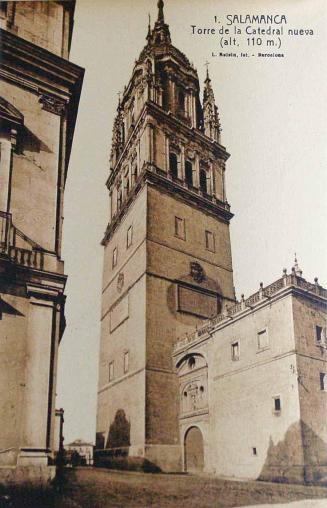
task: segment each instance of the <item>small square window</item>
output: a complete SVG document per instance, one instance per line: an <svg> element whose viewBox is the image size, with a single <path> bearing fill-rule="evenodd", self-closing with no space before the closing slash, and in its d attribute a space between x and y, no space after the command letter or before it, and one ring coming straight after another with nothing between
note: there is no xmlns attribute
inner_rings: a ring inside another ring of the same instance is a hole
<svg viewBox="0 0 327 508"><path fill-rule="evenodd" d="M266 329L259 331L257 335L258 343L258 349L260 350L267 349L269 346L268 332L267 329Z"/></svg>
<svg viewBox="0 0 327 508"><path fill-rule="evenodd" d="M325 391L327 391L326 376L326 374L321 372L320 373L320 390Z"/></svg>
<svg viewBox="0 0 327 508"><path fill-rule="evenodd" d="M185 240L185 220L181 218L177 217L175 217L175 236L181 239Z"/></svg>
<svg viewBox="0 0 327 508"><path fill-rule="evenodd" d="M231 346L231 357L233 361L235 361L239 360L239 352L240 354L239 347L239 342L233 342Z"/></svg>
<svg viewBox="0 0 327 508"><path fill-rule="evenodd" d="M127 373L129 369L129 351L125 351L124 354L124 373Z"/></svg>
<svg viewBox="0 0 327 508"><path fill-rule="evenodd" d="M127 248L128 248L132 245L133 235L133 228L134 227L130 226L127 231Z"/></svg>
<svg viewBox="0 0 327 508"><path fill-rule="evenodd" d="M117 265L117 261L118 253L117 248L116 246L113 250L112 259L112 266L113 268Z"/></svg>
<svg viewBox="0 0 327 508"><path fill-rule="evenodd" d="M213 233L209 231L206 230L205 233L205 241L206 249L212 252L215 252L215 238Z"/></svg>
<svg viewBox="0 0 327 508"><path fill-rule="evenodd" d="M255 447L253 447L252 450L253 455L256 456L257 456L257 448Z"/></svg>
<svg viewBox="0 0 327 508"><path fill-rule="evenodd" d="M277 415L278 414L281 412L281 400L279 396L278 397L274 397L274 411Z"/></svg>
<svg viewBox="0 0 327 508"><path fill-rule="evenodd" d="M113 380L114 378L114 363L112 360L109 364L109 382Z"/></svg>

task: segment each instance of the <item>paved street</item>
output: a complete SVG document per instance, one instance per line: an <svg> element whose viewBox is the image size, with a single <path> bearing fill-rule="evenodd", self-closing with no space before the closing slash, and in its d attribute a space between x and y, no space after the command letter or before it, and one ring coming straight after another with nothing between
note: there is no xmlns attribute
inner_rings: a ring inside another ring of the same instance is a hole
<svg viewBox="0 0 327 508"><path fill-rule="evenodd" d="M327 508L327 489L290 485L271 484L262 482L241 482L222 480L210 477L183 475L146 474L129 472L116 472L100 469L86 469L80 468L68 473L69 483L67 492L68 496L74 503L66 506L88 508L145 508L149 507L164 508L210 508L251 507L262 508L274 504L274 508Z"/></svg>

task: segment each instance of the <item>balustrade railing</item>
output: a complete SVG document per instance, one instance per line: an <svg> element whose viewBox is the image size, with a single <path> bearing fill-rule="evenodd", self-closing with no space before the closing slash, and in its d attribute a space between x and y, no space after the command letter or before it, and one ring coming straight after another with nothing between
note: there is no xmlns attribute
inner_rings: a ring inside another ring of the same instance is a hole
<svg viewBox="0 0 327 508"><path fill-rule="evenodd" d="M242 295L242 302L237 302L233 305L229 307L222 313L211 319L206 322L195 331L181 338L174 346L174 352L182 349L189 344L198 340L206 334L211 332L215 326L226 320L233 318L237 314L242 312L252 307L258 303L272 296L285 287L296 286L307 291L327 299L327 290L318 284L318 279L316 279L314 284L307 281L295 273L287 274L285 272L284 276L268 286L264 288L261 283L260 290L255 293L245 300Z"/></svg>
<svg viewBox="0 0 327 508"><path fill-rule="evenodd" d="M44 267L44 257L45 253L37 243L30 239L16 227L12 224L12 215L9 213L0 211L0 254L4 255L17 264L28 267L42 270ZM19 245L20 242L23 245Z"/></svg>

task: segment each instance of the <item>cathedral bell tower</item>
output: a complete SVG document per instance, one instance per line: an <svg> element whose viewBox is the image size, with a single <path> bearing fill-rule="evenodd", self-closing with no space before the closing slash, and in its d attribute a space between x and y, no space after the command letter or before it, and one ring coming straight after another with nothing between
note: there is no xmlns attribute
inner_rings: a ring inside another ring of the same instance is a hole
<svg viewBox="0 0 327 508"><path fill-rule="evenodd" d="M158 18L153 28L149 27L146 44L134 66L131 78L119 102L113 130L109 177L107 181L110 203L110 217L103 241L105 252L104 258L101 335L97 422L97 450L106 449L105 453L144 457L166 471L181 471L181 448L178 418L180 399L178 383L171 356L175 340L205 320L219 314L235 297L234 292L229 227L232 216L225 192L225 163L229 155L220 143L220 125L209 74L205 82L203 105L200 100L200 88L197 72L184 54L172 45L169 28L164 19L164 1L158 0Z"/></svg>

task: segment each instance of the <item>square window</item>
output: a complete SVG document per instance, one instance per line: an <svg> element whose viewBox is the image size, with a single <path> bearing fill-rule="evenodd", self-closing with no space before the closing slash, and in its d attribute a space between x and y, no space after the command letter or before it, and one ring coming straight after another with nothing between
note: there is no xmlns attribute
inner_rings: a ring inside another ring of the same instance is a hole
<svg viewBox="0 0 327 508"><path fill-rule="evenodd" d="M326 375L327 374L320 372L320 390L325 391L327 390L326 379Z"/></svg>
<svg viewBox="0 0 327 508"><path fill-rule="evenodd" d="M114 268L117 264L117 257L118 255L117 248L116 246L113 250L112 259L112 267Z"/></svg>
<svg viewBox="0 0 327 508"><path fill-rule="evenodd" d="M274 397L274 412L279 414L281 411L281 400L279 396L278 397Z"/></svg>
<svg viewBox="0 0 327 508"><path fill-rule="evenodd" d="M206 249L212 252L215 252L215 241L214 234L211 232L206 230L205 233L205 241Z"/></svg>
<svg viewBox="0 0 327 508"><path fill-rule="evenodd" d="M109 364L109 382L113 380L114 378L114 363L112 360Z"/></svg>
<svg viewBox="0 0 327 508"><path fill-rule="evenodd" d="M181 239L185 240L185 220L181 218L177 217L175 217L175 236Z"/></svg>
<svg viewBox="0 0 327 508"><path fill-rule="evenodd" d="M124 352L124 373L127 373L129 369L129 351L125 351L127 352Z"/></svg>
<svg viewBox="0 0 327 508"><path fill-rule="evenodd" d="M239 342L233 342L231 346L231 357L233 361L235 361L239 360Z"/></svg>
<svg viewBox="0 0 327 508"><path fill-rule="evenodd" d="M265 330L261 330L257 335L258 339L258 349L261 349L259 350L265 349L269 347L269 342L267 329L263 329Z"/></svg>
<svg viewBox="0 0 327 508"><path fill-rule="evenodd" d="M129 248L132 244L133 231L133 227L131 226L130 226L127 231L127 248Z"/></svg>

